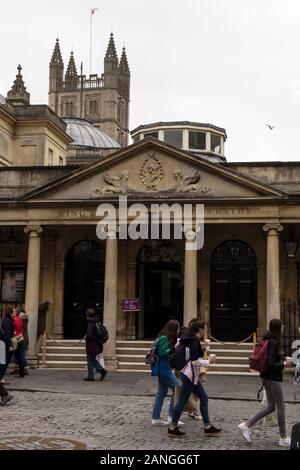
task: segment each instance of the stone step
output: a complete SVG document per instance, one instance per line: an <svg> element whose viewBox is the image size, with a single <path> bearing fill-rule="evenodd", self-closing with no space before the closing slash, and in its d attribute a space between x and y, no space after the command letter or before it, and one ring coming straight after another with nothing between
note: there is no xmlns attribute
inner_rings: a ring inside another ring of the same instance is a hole
<svg viewBox="0 0 300 470"><path fill-rule="evenodd" d="M234 374L238 375L249 374L254 374L249 371L248 360L249 355L252 350L252 343L246 343L239 345L235 343L228 343L224 344L211 342L210 353L216 354L217 358L217 364L211 365L209 374ZM79 343L75 340L61 340L55 341L51 340L47 340L46 347L46 367L54 369L86 369L86 355L84 342ZM144 363L145 356L154 341L140 340L135 341L127 340L116 342L116 353L118 361L118 370L123 371L140 372L149 373L150 367ZM39 355L40 363L42 360L42 352Z"/></svg>
<svg viewBox="0 0 300 470"><path fill-rule="evenodd" d="M220 349L210 348L209 354L215 354L219 357L220 356L229 356L247 357L247 359L249 355L252 351L251 349L245 350L247 349ZM116 350L117 356L122 355L140 355L145 357L147 352L150 350L146 348L121 348L117 347Z"/></svg>
<svg viewBox="0 0 300 470"><path fill-rule="evenodd" d="M50 360L45 362L47 363L45 364L47 368L62 369L67 369L65 370L71 369L75 369L86 370L86 361L68 361L70 360L60 361Z"/></svg>
<svg viewBox="0 0 300 470"><path fill-rule="evenodd" d="M250 372L250 369L248 365L234 364L224 364L216 365L218 364L214 364L210 365L210 371L214 372L215 371L219 371L219 372L223 371L246 372ZM142 362L137 362L119 361L118 365L118 369L123 370L123 369L140 370L150 370L150 367L149 367Z"/></svg>
<svg viewBox="0 0 300 470"><path fill-rule="evenodd" d="M255 372L249 371L251 372L246 372L226 371L211 371L206 373L208 374L206 375L213 376L253 376L251 377L259 376L259 374ZM133 372L138 373L149 374L149 370L142 370L122 369L118 369L117 372L124 372L131 373Z"/></svg>
<svg viewBox="0 0 300 470"><path fill-rule="evenodd" d="M219 343L215 342L211 342L210 344L210 348L217 349L221 349L242 350L253 350L253 343L244 343L238 344L233 342Z"/></svg>
<svg viewBox="0 0 300 470"><path fill-rule="evenodd" d="M48 353L48 351L45 357L46 362L49 361L53 361L66 362L71 361L76 362L80 361L82 362L86 362L86 354L64 354ZM39 359L41 362L42 358L42 354L39 354Z"/></svg>
<svg viewBox="0 0 300 470"><path fill-rule="evenodd" d="M46 347L46 353L49 354L58 354L68 356L68 355L79 354L84 355L86 354L86 350L84 346L84 348L71 348L59 347L55 347L49 346L51 347ZM43 348L41 348L41 353L43 350Z"/></svg>
<svg viewBox="0 0 300 470"><path fill-rule="evenodd" d="M129 341L123 340L125 341L116 341L116 347L119 348L125 348L134 349L138 348L139 349L141 348L149 350L151 347L153 343L153 341L142 341L144 340L131 341L127 340Z"/></svg>

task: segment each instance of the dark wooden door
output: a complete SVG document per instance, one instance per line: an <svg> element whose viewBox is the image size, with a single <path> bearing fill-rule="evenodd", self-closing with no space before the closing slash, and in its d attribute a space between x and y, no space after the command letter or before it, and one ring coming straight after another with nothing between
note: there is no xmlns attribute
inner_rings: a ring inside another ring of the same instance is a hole
<svg viewBox="0 0 300 470"><path fill-rule="evenodd" d="M104 250L97 242L91 241L82 241L71 248L66 258L65 285L64 325L64 338L82 338L86 332L86 318L85 313L87 308L94 308L101 318L103 318L104 280L104 272L105 268L104 259Z"/></svg>
<svg viewBox="0 0 300 470"><path fill-rule="evenodd" d="M145 308L144 329L145 338L154 338L170 319L177 319L181 323L183 318L180 309L181 302L180 295L181 291L180 287L181 283L181 269L180 265L145 265L144 304Z"/></svg>
<svg viewBox="0 0 300 470"><path fill-rule="evenodd" d="M212 262L211 271L211 321L212 335L217 339L223 341L240 341L244 339L256 330L257 326L257 270L256 265L251 255L248 262L234 243L236 241L232 241L230 246L235 248L232 250L230 260L225 252L224 261L218 260Z"/></svg>

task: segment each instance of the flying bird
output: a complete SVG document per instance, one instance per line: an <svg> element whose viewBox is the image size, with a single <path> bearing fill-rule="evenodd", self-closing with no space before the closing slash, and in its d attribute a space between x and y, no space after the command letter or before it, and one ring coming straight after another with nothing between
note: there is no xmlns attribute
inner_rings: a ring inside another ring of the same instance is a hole
<svg viewBox="0 0 300 470"><path fill-rule="evenodd" d="M276 127L274 126L272 126L268 124L264 124L271 130L272 130Z"/></svg>

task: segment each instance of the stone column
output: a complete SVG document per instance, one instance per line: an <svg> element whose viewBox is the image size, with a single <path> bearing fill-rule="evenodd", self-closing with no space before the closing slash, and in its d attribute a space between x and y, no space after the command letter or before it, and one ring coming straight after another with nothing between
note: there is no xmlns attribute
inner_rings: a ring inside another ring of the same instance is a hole
<svg viewBox="0 0 300 470"><path fill-rule="evenodd" d="M30 315L28 324L29 346L29 353L28 358L35 361L37 352L36 349L37 337L38 315L39 289L40 289L40 252L41 242L40 235L43 231L42 227L38 226L27 226L24 230L25 233L29 235L27 270L26 282L25 303L25 309L28 313Z"/></svg>
<svg viewBox="0 0 300 470"><path fill-rule="evenodd" d="M105 277L104 293L103 322L109 333L109 339L104 348L105 359L108 370L117 370L116 347L116 335L117 313L117 276L118 242L116 232L110 231L107 238L106 243Z"/></svg>
<svg viewBox="0 0 300 470"><path fill-rule="evenodd" d="M191 319L197 317L197 250L188 250L187 248L189 243L192 241L189 236L186 236L185 249L185 255L184 278L184 326L187 326Z"/></svg>
<svg viewBox="0 0 300 470"><path fill-rule="evenodd" d="M283 229L282 225L278 224L265 224L263 229L267 234L267 243L266 266L266 324L267 329L272 318L280 318L280 259L279 238L279 234Z"/></svg>
<svg viewBox="0 0 300 470"><path fill-rule="evenodd" d="M55 264L56 240L56 232L48 232L48 229L43 241L44 245L43 256L44 265L42 271L42 289L41 300L49 302L48 312L46 318L46 331L51 334L53 329L53 322L54 300Z"/></svg>
<svg viewBox="0 0 300 470"><path fill-rule="evenodd" d="M56 259L55 269L54 296L54 301L53 324L53 335L58 339L62 339L64 336L64 331L63 324L64 320L63 316L64 304L64 284L65 266L65 262L62 260Z"/></svg>

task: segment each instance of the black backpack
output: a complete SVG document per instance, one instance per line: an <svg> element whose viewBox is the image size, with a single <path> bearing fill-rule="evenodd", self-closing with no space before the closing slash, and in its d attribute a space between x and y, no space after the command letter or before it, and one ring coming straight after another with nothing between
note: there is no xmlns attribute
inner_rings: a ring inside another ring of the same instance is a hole
<svg viewBox="0 0 300 470"><path fill-rule="evenodd" d="M296 423L292 428L291 441L290 450L300 450L300 423Z"/></svg>
<svg viewBox="0 0 300 470"><path fill-rule="evenodd" d="M171 368L180 371L185 367L190 360L190 347L185 344L180 344L175 350L173 354L170 357L170 364Z"/></svg>
<svg viewBox="0 0 300 470"><path fill-rule="evenodd" d="M98 343L102 344L106 343L109 338L109 335L107 330L105 326L100 322L96 322L96 336Z"/></svg>

